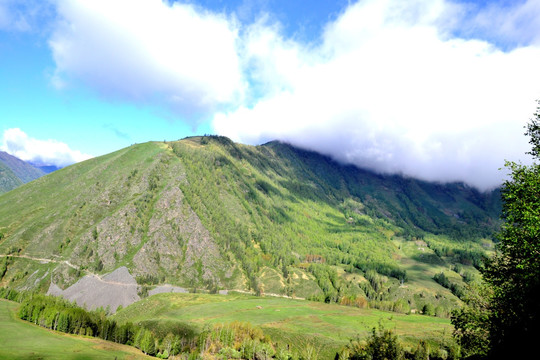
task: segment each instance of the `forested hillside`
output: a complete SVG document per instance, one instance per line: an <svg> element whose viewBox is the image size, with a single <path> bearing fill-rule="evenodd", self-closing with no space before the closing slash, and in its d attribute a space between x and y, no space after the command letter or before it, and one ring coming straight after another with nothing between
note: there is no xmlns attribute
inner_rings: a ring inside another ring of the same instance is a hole
<svg viewBox="0 0 540 360"><path fill-rule="evenodd" d="M464 283L476 280L476 267L493 245L491 238L499 223L500 203L498 191L483 193L462 184L435 184L397 176L382 176L351 166L343 166L326 157L276 142L255 147L237 144L224 137L207 136L184 139L176 142L140 144L68 167L0 196L0 254L11 256L0 259L3 263L2 282L22 288L39 288L46 292L51 282L65 289L86 273L105 273L125 265L143 286L168 283L192 289L201 288L211 291L222 289L269 293L363 306L368 302L377 307L403 312L427 310L445 317L457 303Z"/></svg>

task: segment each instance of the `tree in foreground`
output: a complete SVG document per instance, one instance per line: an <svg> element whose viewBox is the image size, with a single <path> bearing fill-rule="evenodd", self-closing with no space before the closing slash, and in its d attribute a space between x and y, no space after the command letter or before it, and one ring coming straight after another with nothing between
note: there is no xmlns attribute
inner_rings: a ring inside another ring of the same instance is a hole
<svg viewBox="0 0 540 360"><path fill-rule="evenodd" d="M534 354L540 334L540 320L539 316L540 304L540 165L535 162L529 166L507 162L512 178L504 183L502 192L503 202L503 211L502 215L504 222L499 237L500 242L498 254L486 264L483 274L485 281L492 286L493 296L491 301L490 328L490 340L491 344L490 357L506 358L515 357L517 353L525 353ZM540 159L540 107L528 125L526 135L530 135L530 142L532 146L530 153L536 161Z"/></svg>
<svg viewBox="0 0 540 360"><path fill-rule="evenodd" d="M452 312L451 321L454 327L453 334L461 348L461 354L466 358L483 358L487 356L490 348L490 305L491 293L490 288L485 285L471 285L468 289L464 298L465 304L459 310Z"/></svg>
<svg viewBox="0 0 540 360"><path fill-rule="evenodd" d="M497 254L486 263L482 273L484 281L490 288L491 293L488 297L486 309L475 314L475 307L470 307L454 315L453 322L457 332L465 335L464 339L473 339L466 336L468 330L482 331L487 330L487 340L489 344L488 357L493 359L520 358L527 358L536 352L538 346L536 342L540 339L540 319L539 315L540 305L540 165L536 163L540 158L540 106L527 126L526 135L530 136L531 154L536 162L528 166L507 161L506 167L511 171L511 178L503 183L502 194L503 205L502 218L504 222L498 237L499 241ZM471 316L468 321L465 316Z"/></svg>

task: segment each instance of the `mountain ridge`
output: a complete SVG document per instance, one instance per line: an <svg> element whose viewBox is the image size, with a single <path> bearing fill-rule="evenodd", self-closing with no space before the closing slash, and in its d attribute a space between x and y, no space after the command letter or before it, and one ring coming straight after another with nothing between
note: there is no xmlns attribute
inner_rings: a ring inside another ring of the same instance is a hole
<svg viewBox="0 0 540 360"><path fill-rule="evenodd" d="M14 156L0 150L0 193L14 189L16 187L45 175L45 172L26 162Z"/></svg>
<svg viewBox="0 0 540 360"><path fill-rule="evenodd" d="M461 286L492 243L489 239L497 228L500 203L497 192L481 193L462 184L440 185L395 176L386 176L339 164L327 157L277 142L256 146L237 144L224 137L209 136L188 138L173 142L151 142L132 146L107 155L67 167L0 196L0 253L63 259L84 271L79 271L60 262L41 264L22 258L11 258L2 281L26 288L36 287L46 292L52 281L63 289L76 282L86 269L102 274L126 265L142 287L167 283L191 289L202 288L212 291L234 289L307 297L333 302L353 297L363 297L382 306L405 297L416 308L428 299L445 308L451 308L458 300L448 289L436 283L431 277L443 271L452 282ZM386 289L387 295L377 295L381 289ZM423 299L414 297L423 292ZM399 286L405 280L408 287Z"/></svg>

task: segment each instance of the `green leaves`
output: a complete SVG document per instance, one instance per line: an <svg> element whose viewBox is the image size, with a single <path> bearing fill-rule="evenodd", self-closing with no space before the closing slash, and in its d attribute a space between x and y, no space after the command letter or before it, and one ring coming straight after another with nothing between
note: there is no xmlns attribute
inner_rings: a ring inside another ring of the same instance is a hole
<svg viewBox="0 0 540 360"><path fill-rule="evenodd" d="M538 259L540 252L540 165L534 164L528 166L506 161L506 166L511 172L511 178L504 183L501 193L503 202L502 217L504 221L498 237L500 241L497 254L487 262L482 272L484 279L494 292L488 297L489 305L484 307L484 312L476 311L474 306L461 311L452 320L462 339L466 339L466 330L474 326L488 332L491 345L489 352L492 357L501 358L534 352L537 335L540 331L540 312L538 308L538 299L540 295L540 263ZM540 113L536 112L527 127L526 135L530 135L530 142L532 146L530 153L538 160L540 156Z"/></svg>

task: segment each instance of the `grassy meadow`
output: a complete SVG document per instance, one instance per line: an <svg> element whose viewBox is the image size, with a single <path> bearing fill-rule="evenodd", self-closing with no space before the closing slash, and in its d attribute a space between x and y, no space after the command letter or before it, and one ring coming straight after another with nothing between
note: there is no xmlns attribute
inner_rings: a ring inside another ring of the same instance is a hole
<svg viewBox="0 0 540 360"><path fill-rule="evenodd" d="M341 347L357 336L363 338L380 323L386 328L394 330L406 347L415 347L420 338L437 344L451 337L451 326L448 319L417 315L407 315L370 309L366 309L301 300L270 297L256 297L239 294L221 295L164 293L149 297L119 311L114 317L115 321L139 323L149 327L159 327L159 323L177 324L195 332L201 331L209 324L224 324L236 321L249 323L259 327L275 342L290 344L293 350L299 351L307 346L311 346L318 350L322 359L332 358Z"/></svg>
<svg viewBox="0 0 540 360"><path fill-rule="evenodd" d="M138 350L132 347L118 344L94 338L70 335L45 329L17 318L16 311L19 304L9 301L0 299L0 359L75 359L79 360L92 359L151 359Z"/></svg>

